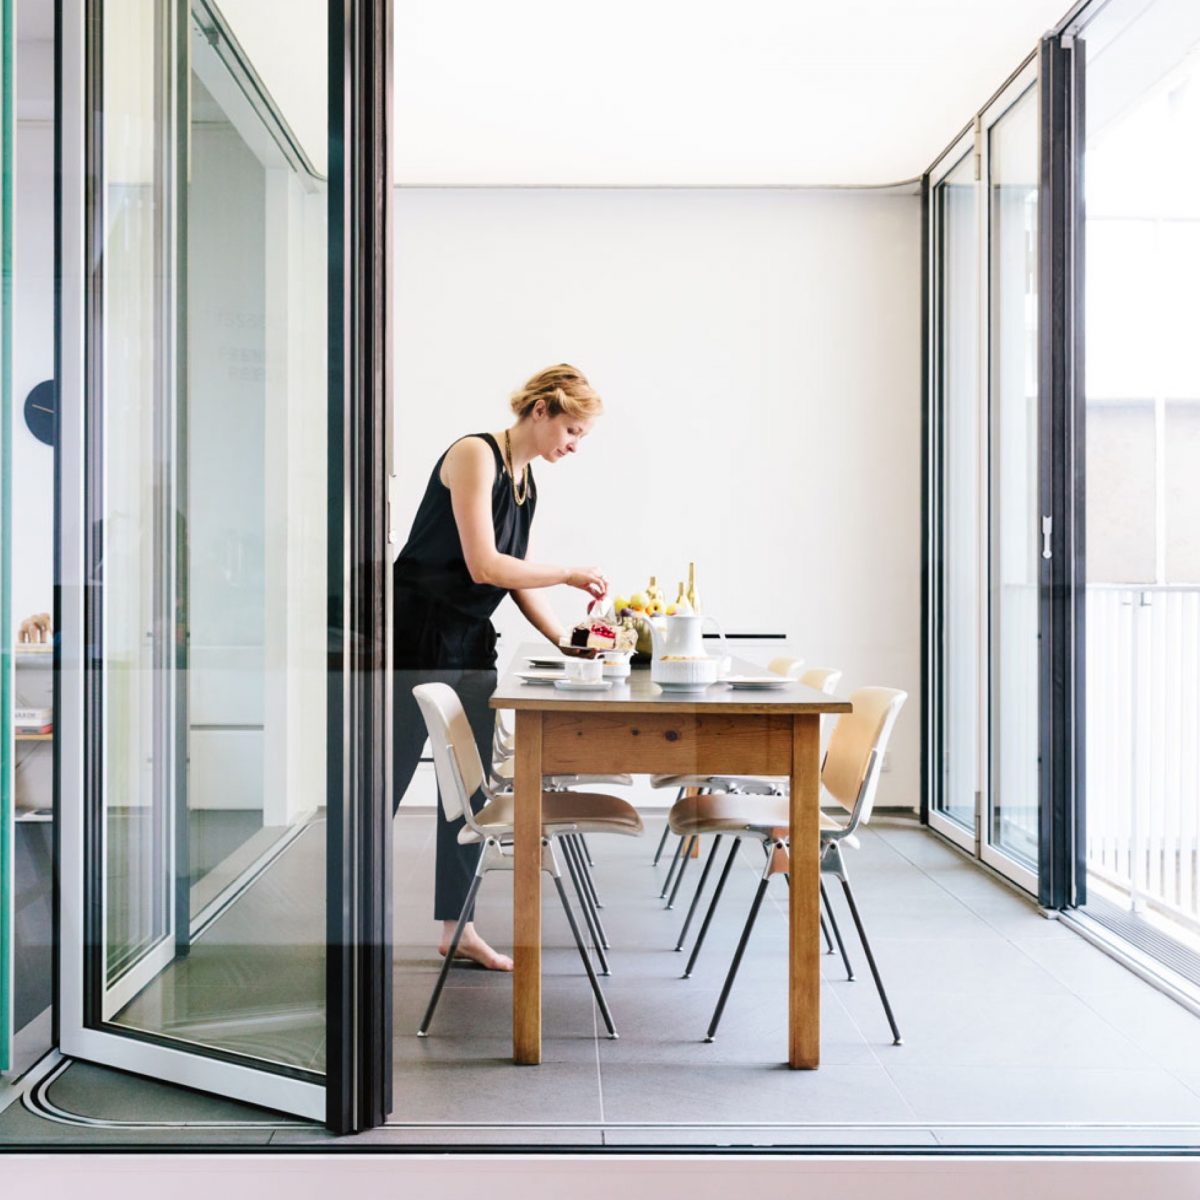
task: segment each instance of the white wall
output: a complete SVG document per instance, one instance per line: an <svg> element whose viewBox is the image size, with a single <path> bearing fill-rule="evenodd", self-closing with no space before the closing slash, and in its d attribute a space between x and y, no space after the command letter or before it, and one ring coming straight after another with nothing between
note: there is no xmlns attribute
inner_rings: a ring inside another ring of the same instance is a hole
<svg viewBox="0 0 1200 1200"><path fill-rule="evenodd" d="M607 412L574 461L534 465L541 494L531 557L563 563L597 562L621 591L641 587L652 572L671 590L694 558L705 608L732 631L781 631L810 663L844 668L844 692L869 682L904 687L911 697L895 733L878 803L917 806L920 660L920 209L917 195L874 192L476 189L398 190L396 201L396 452L403 537L438 454L459 435L508 424L507 394L543 365L564 360L580 366L605 398ZM502 661L534 633L509 600L497 612ZM555 589L552 600L564 623L583 615L583 594Z"/></svg>

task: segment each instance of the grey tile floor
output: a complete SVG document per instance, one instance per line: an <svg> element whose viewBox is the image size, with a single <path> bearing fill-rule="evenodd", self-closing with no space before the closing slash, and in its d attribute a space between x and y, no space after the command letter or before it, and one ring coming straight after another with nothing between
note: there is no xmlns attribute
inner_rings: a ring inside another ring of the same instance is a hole
<svg viewBox="0 0 1200 1200"><path fill-rule="evenodd" d="M755 885L758 864L744 851L693 979L680 979L683 956L672 952L683 911L665 912L656 898L665 868L649 864L661 825L652 816L644 839L592 839L615 973L603 981L621 1038L605 1037L560 911L546 891L543 1065L517 1068L510 1061L510 981L501 975L455 967L428 1040L414 1036L439 963L432 949L432 818L416 811L398 819L394 1018L395 1110L388 1125L348 1144L447 1145L993 1146L1200 1146L1200 1022L916 824L896 817L873 823L851 863L857 894L905 1040L894 1046L857 942L848 938L858 978L850 983L836 957L823 957L821 1069L795 1073L782 1066L785 1041L785 895L781 880L773 885L715 1043L701 1038ZM72 1064L45 1092L59 1110L120 1119L122 1128L97 1129L51 1123L17 1105L0 1114L0 1142L137 1141L137 1122L146 1121L146 1141L328 1143L329 1135L311 1127L83 1064ZM478 916L484 934L506 945L511 917L511 878L498 873L485 881ZM162 1115L223 1128L152 1128ZM833 897L845 933L852 929L840 896ZM690 894L695 866L680 895Z"/></svg>

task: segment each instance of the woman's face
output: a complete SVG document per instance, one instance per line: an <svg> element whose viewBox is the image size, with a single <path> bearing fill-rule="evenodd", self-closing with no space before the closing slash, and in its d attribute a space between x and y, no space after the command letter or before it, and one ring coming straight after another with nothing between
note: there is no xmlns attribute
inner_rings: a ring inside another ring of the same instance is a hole
<svg viewBox="0 0 1200 1200"><path fill-rule="evenodd" d="M589 433L594 423L594 418L573 417L564 413L553 417L546 415L545 410L536 408L534 413L537 453L548 462L556 462L576 452L582 439Z"/></svg>

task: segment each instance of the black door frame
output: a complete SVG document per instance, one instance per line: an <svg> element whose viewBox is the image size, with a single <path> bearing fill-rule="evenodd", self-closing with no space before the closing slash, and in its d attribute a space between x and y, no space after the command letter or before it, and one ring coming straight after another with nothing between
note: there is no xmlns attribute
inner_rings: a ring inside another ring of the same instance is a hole
<svg viewBox="0 0 1200 1200"><path fill-rule="evenodd" d="M1082 155L1084 122L1083 42L1054 32L1043 38L1040 49L1041 143L1038 268L1039 272L1040 512L1052 521L1041 563L1039 614L1041 654L1039 689L1039 904L1055 910L1082 903L1085 880L1084 698L1085 642L1083 443L1084 424Z"/></svg>
<svg viewBox="0 0 1200 1200"><path fill-rule="evenodd" d="M336 1133L358 1132L383 1123L391 1109L391 683L390 660L391 567L388 543L387 490L391 452L391 273L392 201L390 139L392 116L392 0L332 0L329 10L329 283L328 578L329 582L327 779L328 789L327 1125Z"/></svg>

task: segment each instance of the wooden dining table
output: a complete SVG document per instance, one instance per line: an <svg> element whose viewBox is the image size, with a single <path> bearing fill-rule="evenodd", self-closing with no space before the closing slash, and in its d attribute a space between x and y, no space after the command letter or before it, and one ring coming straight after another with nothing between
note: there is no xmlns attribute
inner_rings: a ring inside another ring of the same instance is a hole
<svg viewBox="0 0 1200 1200"><path fill-rule="evenodd" d="M700 692L667 692L651 681L649 668L634 668L629 679L603 691L579 692L523 682L515 672L529 670L527 658L554 652L544 643L523 645L503 675L490 702L493 707L515 711L514 807L513 1054L518 1065L541 1062L541 961L542 939L541 871L542 779L553 774L771 775L790 778L790 839L788 1037L786 1060L792 1068L815 1069L819 1064L820 1037L819 830L820 715L851 711L850 702L795 682L773 690L743 690L719 682ZM730 674L764 675L763 668L735 659Z"/></svg>

